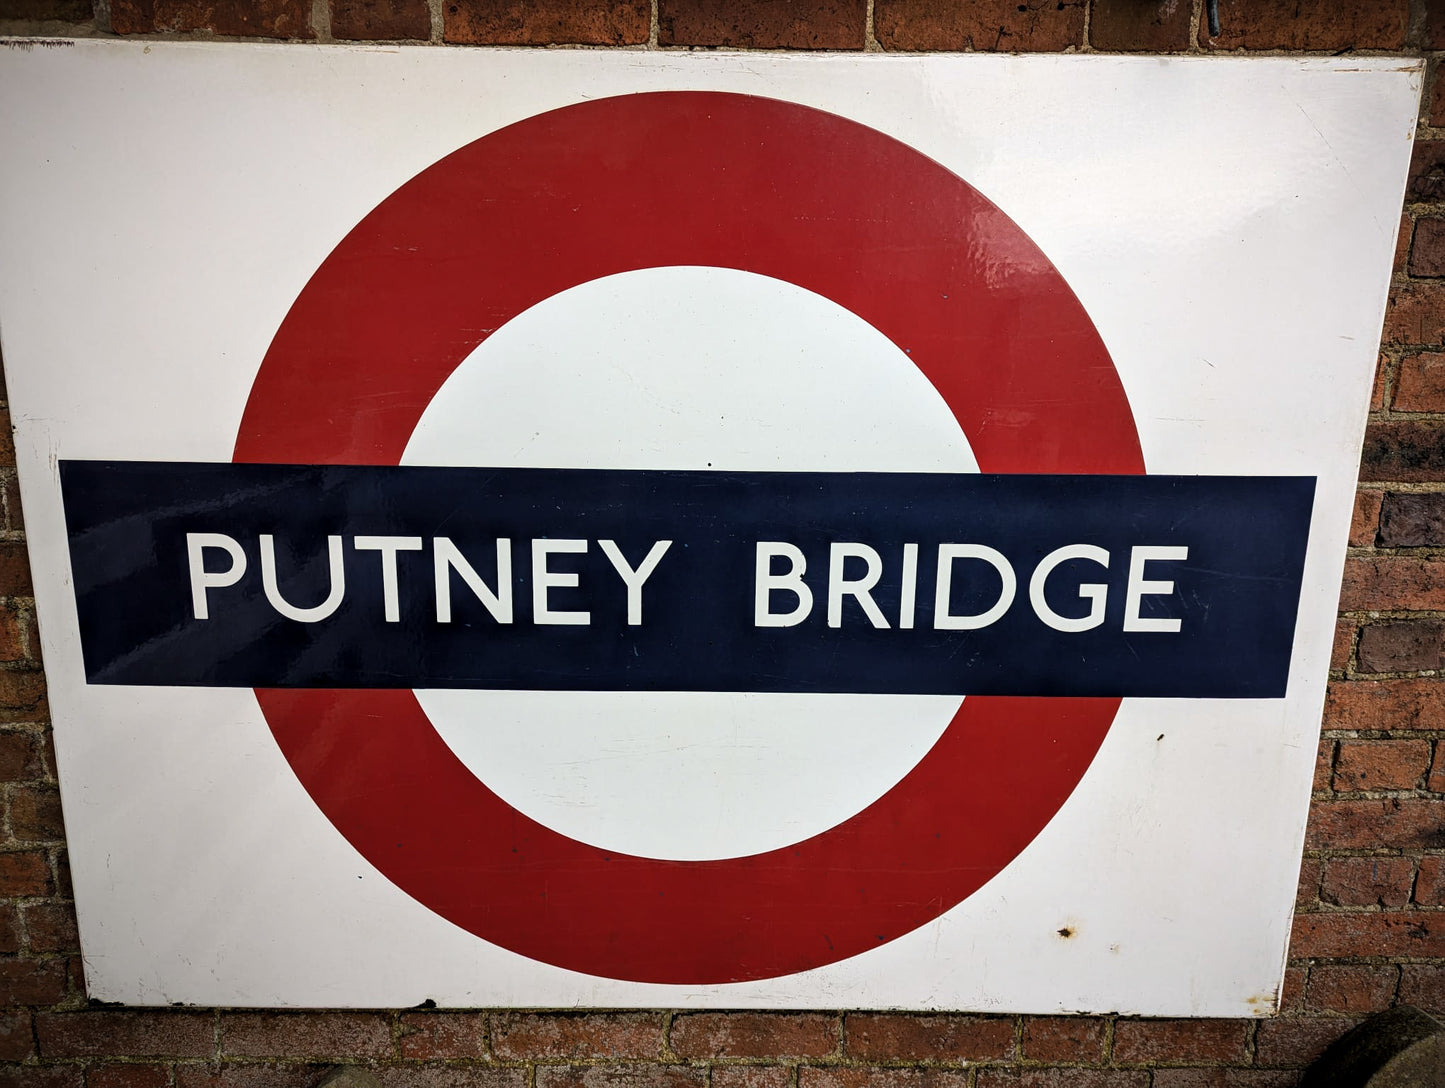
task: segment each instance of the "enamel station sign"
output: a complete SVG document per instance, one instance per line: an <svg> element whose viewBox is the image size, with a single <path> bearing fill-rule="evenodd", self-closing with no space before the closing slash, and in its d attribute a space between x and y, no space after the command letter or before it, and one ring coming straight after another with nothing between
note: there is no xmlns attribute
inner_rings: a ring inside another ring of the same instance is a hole
<svg viewBox="0 0 1445 1088"><path fill-rule="evenodd" d="M1420 83L1419 66L1389 59L713 55L86 42L0 54L0 324L87 976L93 998L154 1005L855 1007L1234 1016L1271 1012L1282 975L1348 526Z"/></svg>

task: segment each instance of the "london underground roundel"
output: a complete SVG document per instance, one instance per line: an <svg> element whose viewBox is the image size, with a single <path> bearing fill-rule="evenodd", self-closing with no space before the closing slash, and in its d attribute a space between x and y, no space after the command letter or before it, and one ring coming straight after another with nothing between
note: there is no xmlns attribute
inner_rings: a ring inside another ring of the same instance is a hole
<svg viewBox="0 0 1445 1088"><path fill-rule="evenodd" d="M902 143L838 116L786 102L724 93L650 93L580 104L526 119L463 148L410 180L359 224L315 273L276 336L254 385L234 454L238 462L393 466L435 392L488 331L560 291L614 273L676 265L718 266L763 274L803 286L853 311L901 346L948 402L985 473L1126 474L1144 471L1130 410L1105 347L1069 287L1023 232L967 183ZM861 953L930 921L976 890L1021 851L1058 809L1085 771L1116 711L1118 698L968 697L930 753L887 794L848 820L807 840L754 856L691 862L627 856L569 839L516 811L474 776L439 738L410 690L257 689L275 738L308 792L347 839L400 888L461 927L522 955L588 974L655 983L722 983L794 973Z"/></svg>

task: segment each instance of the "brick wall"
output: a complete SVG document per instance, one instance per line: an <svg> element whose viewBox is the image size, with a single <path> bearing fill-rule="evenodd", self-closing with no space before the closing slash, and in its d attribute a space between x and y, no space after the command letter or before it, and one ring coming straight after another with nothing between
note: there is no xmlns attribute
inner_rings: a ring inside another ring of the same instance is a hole
<svg viewBox="0 0 1445 1088"><path fill-rule="evenodd" d="M1329 1043L1370 1012L1409 1002L1445 1016L1445 78L1435 78L1445 44L1445 0L1218 0L1222 34L1211 39L1200 0L107 0L0 0L0 34L230 36L315 40L415 40L435 43L870 50L1402 52L1432 61L1397 254L1343 593L1282 1016L1258 1022L859 1013L671 1013L140 1011L86 1006L39 656L8 419L0 398L0 764L4 803L0 843L0 1084L101 1088L310 1085L335 1063L366 1064L389 1086L474 1084L487 1088L1239 1088L1284 1088Z"/></svg>

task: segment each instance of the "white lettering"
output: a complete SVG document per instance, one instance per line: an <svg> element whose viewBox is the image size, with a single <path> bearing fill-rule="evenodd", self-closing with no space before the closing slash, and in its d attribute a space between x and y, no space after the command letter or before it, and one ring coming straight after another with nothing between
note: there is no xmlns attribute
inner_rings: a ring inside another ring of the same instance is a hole
<svg viewBox="0 0 1445 1088"><path fill-rule="evenodd" d="M194 617L199 620L209 619L206 591L210 587L223 588L235 584L244 574L247 564L246 556L239 543L231 537L221 533L188 533L186 537ZM204 569L204 552L205 548L216 548L227 552L231 559L231 565L224 571L208 572Z"/></svg>
<svg viewBox="0 0 1445 1088"><path fill-rule="evenodd" d="M1124 632L1178 632L1181 628L1181 620L1177 618L1143 618L1139 613L1142 595L1164 595L1174 593L1173 580L1147 580L1143 578L1145 564L1150 561L1182 561L1188 558L1188 547L1176 546L1135 546L1131 553L1123 628Z"/></svg>
<svg viewBox="0 0 1445 1088"><path fill-rule="evenodd" d="M627 624L639 626L642 622L642 588L672 543L670 539L657 541L637 569L631 567L614 541L609 539L598 540L601 549L610 561L627 587Z"/></svg>
<svg viewBox="0 0 1445 1088"><path fill-rule="evenodd" d="M756 545L755 590L755 627L787 627L799 624L808 616L813 605L812 592L802 579L806 569L806 560L801 550L793 544L785 542L759 541ZM797 597L798 604L791 612L776 614L770 611L770 599L772 591L791 592ZM775 575L771 570L773 557L781 557L789 560L790 568L786 573Z"/></svg>
<svg viewBox="0 0 1445 1088"><path fill-rule="evenodd" d="M513 599L511 542L509 538L497 538L496 543L497 588L495 593L485 583L449 537L436 537L433 542L436 615L438 623L452 623L450 572L455 570L497 623L506 624L513 623Z"/></svg>
<svg viewBox="0 0 1445 1088"><path fill-rule="evenodd" d="M548 557L553 554L581 554L587 551L588 541L584 539L533 539L532 547L533 622L539 625L588 625L591 621L591 613L586 611L555 611L548 606L549 589L556 588L575 587L579 585L579 574L554 572L548 569Z"/></svg>
<svg viewBox="0 0 1445 1088"><path fill-rule="evenodd" d="M279 614L296 621L310 623L325 619L335 612L344 597L345 587L342 536L327 536L330 580L330 589L327 598L319 605L307 608L293 606L282 597L278 586L273 535L263 534L259 536L263 587L267 599Z"/></svg>
<svg viewBox="0 0 1445 1088"><path fill-rule="evenodd" d="M1062 632L1080 632L1096 628L1104 622L1108 587L1103 583L1091 583L1079 585L1079 597L1091 602L1088 614L1078 618L1064 617L1053 611L1046 602L1044 592L1046 580L1056 567L1064 562L1075 559L1089 560L1107 568L1110 558L1108 551L1097 546L1078 544L1059 548L1048 555L1039 563L1030 580L1029 593L1031 603L1036 614L1049 627Z"/></svg>
<svg viewBox="0 0 1445 1088"><path fill-rule="evenodd" d="M365 535L353 537L353 547L359 551L376 551L380 553L383 587L384 617L386 622L399 622L400 616L397 558L397 551L421 551L423 546L422 538L415 536L377 536Z"/></svg>
<svg viewBox="0 0 1445 1088"><path fill-rule="evenodd" d="M1016 594L1016 576L1006 557L996 550L985 545L944 543L939 545L934 620L935 630L971 630L989 626L1006 613ZM956 559L977 559L988 563L996 569L1002 582L999 598L990 608L979 614L968 616L956 616L950 613L951 584L953 564Z"/></svg>
<svg viewBox="0 0 1445 1088"><path fill-rule="evenodd" d="M864 544L848 542L835 542L831 544L828 589L827 622L829 627L836 628L841 626L843 596L852 596L858 603L871 623L876 628L886 629L890 626L870 594L882 575L882 558L876 550ZM866 572L862 578L850 579L844 577L845 561L850 558L862 558L866 565Z"/></svg>

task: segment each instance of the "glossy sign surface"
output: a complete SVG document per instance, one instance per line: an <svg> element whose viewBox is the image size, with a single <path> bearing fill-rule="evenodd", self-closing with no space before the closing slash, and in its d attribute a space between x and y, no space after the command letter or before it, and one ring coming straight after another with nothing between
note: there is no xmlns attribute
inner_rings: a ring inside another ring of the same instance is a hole
<svg viewBox="0 0 1445 1088"><path fill-rule="evenodd" d="M76 58L0 68L35 100L62 103L39 129L0 109L5 134L54 165L3 172L8 208L59 200L78 161L49 144L59 132L137 201L162 177L203 176L226 199L206 230L112 218L91 239L97 300L111 262L148 252L143 295L176 299L160 323L110 310L106 362L80 329L35 323L27 299L50 275L25 220L0 216L0 238L37 258L33 287L0 275L0 305L33 542L72 563L36 573L89 975L99 997L232 1003L870 1005L1231 1014L1266 1009L1280 969L1358 443L1392 240L1418 73L1386 65L1138 63L1118 58L710 58L329 50L323 67L284 49L157 48L84 47ZM56 86L124 86L129 113L190 134L128 170ZM280 88L303 114L304 144L265 126L256 87ZM1263 301L1281 275L1312 285L1286 319ZM431 631L445 623L493 624L474 652ZM423 131L407 119L418 101L456 103ZM440 563L445 538L474 566L475 584ZM228 118L223 134L186 125L189 109ZM720 615L736 650L713 653L707 624ZM161 918L155 900L181 874L187 890ZM806 590L814 611L774 624ZM517 575L502 603L502 555Z"/></svg>

